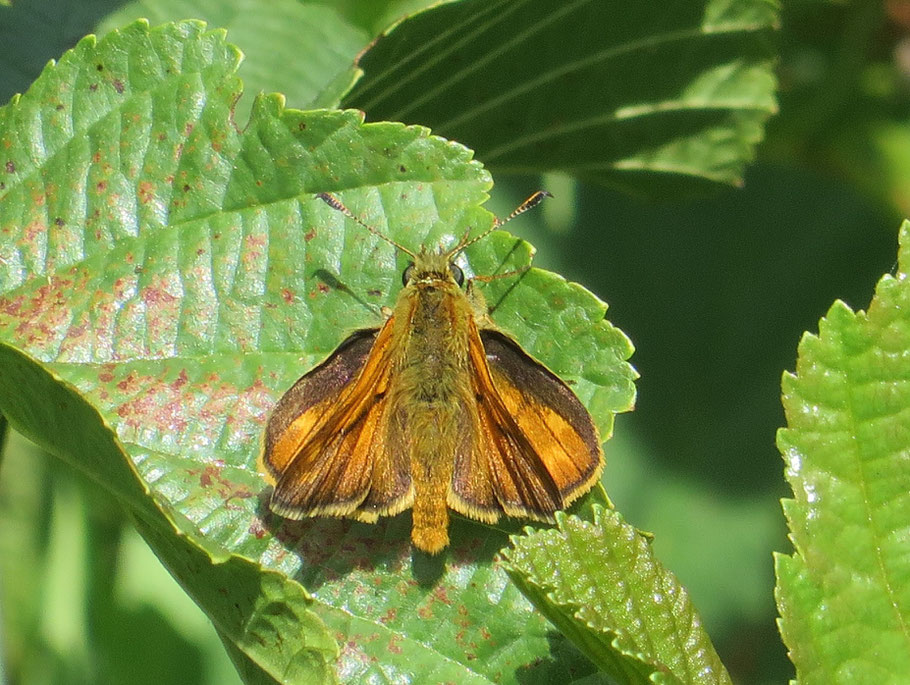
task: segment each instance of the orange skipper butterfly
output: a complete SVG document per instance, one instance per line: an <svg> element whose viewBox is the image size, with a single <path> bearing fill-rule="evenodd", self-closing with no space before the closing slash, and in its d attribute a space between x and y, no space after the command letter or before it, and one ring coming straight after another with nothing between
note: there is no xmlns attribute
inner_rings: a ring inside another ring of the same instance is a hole
<svg viewBox="0 0 910 685"><path fill-rule="evenodd" d="M504 221L496 220L491 228L471 240L466 234L453 248L409 251L362 222L333 195L319 194L321 200L411 257L396 305L380 328L355 331L323 362L298 380L280 399L267 420L260 466L273 486L270 510L291 520L317 516L349 517L366 523L413 508L412 542L416 548L434 555L448 546L449 509L492 525L503 515L546 521L590 489L598 481L604 462L600 439L590 415L567 385L494 325L480 294L453 261L455 255L514 217L539 203L548 193L536 192Z"/></svg>

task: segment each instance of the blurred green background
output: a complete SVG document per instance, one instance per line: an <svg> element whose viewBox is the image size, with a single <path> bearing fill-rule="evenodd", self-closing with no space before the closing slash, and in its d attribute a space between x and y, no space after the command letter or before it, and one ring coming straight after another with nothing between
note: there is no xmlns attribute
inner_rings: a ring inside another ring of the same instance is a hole
<svg viewBox="0 0 910 685"><path fill-rule="evenodd" d="M637 527L655 532L656 553L688 586L721 655L737 683L780 683L793 674L775 626L771 551L789 549L778 499L788 494L773 436L783 421L779 385L782 371L794 368L797 342L838 298L859 309L867 306L877 280L895 265L897 228L910 211L910 1L840 3L806 0L787 3L779 36L780 114L773 118L743 185L708 197L663 204L643 203L603 188L579 185L564 177L498 177L491 207L502 217L537 187L547 187L557 197L509 227L538 246L537 262L587 286L610 304L609 318L630 336L637 349L632 361L641 375L637 410L618 418L615 436L606 447L608 466L604 481L619 510ZM7 437L0 475L0 678L13 683L239 683L212 627L151 554L104 491L13 434ZM0 8L0 103L28 87L45 63L100 26L149 13L141 3L32 1ZM360 25L369 34L408 3L379 3ZM179 16L201 16L220 26L217 3L182 2ZM353 15L352 2L321 2ZM239 43L249 56L257 47Z"/></svg>

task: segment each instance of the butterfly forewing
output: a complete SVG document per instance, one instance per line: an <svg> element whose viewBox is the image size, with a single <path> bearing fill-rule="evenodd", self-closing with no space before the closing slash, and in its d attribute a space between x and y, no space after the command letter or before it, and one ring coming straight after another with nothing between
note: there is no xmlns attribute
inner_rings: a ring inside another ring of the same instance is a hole
<svg viewBox="0 0 910 685"><path fill-rule="evenodd" d="M518 426L529 445L539 457L562 496L563 502L560 508L571 502L600 477L603 461L600 439L590 415L572 391L562 380L524 352L516 342L496 330L482 330L481 336L495 387L507 413Z"/></svg>
<svg viewBox="0 0 910 685"><path fill-rule="evenodd" d="M325 362L302 378L279 402L268 421L262 460L275 483L270 506L276 513L293 518L317 515L349 516L369 521L407 507L410 485L406 456L399 448L401 438L390 434L390 413L386 393L391 365L387 356L390 346L386 343L392 329L392 318L378 331L359 331L348 338Z"/></svg>
<svg viewBox="0 0 910 685"><path fill-rule="evenodd" d="M478 331L474 328L470 346L473 381L477 397L475 438L469 455L465 447L456 457L451 499L455 509L471 516L473 510L490 514L492 499L505 514L546 520L581 494L600 476L603 461L597 431L582 404L560 379L530 357L510 338L492 329ZM477 478L478 473L488 473L488 478Z"/></svg>
<svg viewBox="0 0 910 685"><path fill-rule="evenodd" d="M261 462L273 482L277 480L296 456L302 443L310 436L318 426L323 425L338 405L339 397L349 383L357 377L364 365L373 345L378 329L357 331L350 336L321 364L302 377L283 395L270 414L265 429L263 451Z"/></svg>

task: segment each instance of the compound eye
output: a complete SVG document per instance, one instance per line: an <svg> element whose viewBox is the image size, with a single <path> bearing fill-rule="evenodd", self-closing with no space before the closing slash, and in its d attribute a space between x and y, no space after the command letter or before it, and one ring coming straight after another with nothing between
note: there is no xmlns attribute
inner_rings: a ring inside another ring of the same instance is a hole
<svg viewBox="0 0 910 685"><path fill-rule="evenodd" d="M460 288L464 282L464 274L462 270L458 265L454 263L450 263L449 267L452 276Z"/></svg>
<svg viewBox="0 0 910 685"><path fill-rule="evenodd" d="M414 268L415 268L413 263L409 263L409 264L403 272L402 275L402 284L406 286L411 280L413 276Z"/></svg>

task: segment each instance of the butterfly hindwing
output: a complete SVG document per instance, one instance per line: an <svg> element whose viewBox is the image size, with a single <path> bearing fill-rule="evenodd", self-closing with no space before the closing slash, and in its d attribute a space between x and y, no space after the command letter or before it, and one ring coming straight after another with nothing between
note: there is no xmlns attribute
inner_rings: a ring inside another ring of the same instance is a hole
<svg viewBox="0 0 910 685"><path fill-rule="evenodd" d="M412 506L414 498L414 490L411 481L406 434L401 408L394 406L387 397L383 402L383 418L382 423L385 437L373 451L372 481L367 495L353 514L357 519L368 522L373 522L380 516L392 516Z"/></svg>

